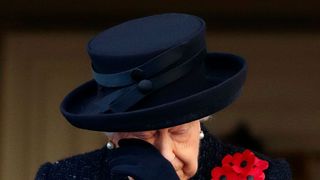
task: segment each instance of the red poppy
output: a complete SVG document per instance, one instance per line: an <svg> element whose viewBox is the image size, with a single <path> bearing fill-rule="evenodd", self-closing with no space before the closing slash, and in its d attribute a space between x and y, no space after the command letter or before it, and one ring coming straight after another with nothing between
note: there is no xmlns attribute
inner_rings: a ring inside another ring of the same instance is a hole
<svg viewBox="0 0 320 180"><path fill-rule="evenodd" d="M226 168L219 167L217 167L213 169L211 173L212 179L210 180L226 180L233 179L231 180L237 179L237 174L233 172L233 170L229 168L225 167Z"/></svg>
<svg viewBox="0 0 320 180"><path fill-rule="evenodd" d="M232 155L229 154L224 157L222 161L222 167L217 167L212 170L212 180L216 179L219 180L225 179L226 180L237 180L246 179L263 180L265 179L265 175L263 171L268 168L268 162L264 160L262 160L255 156L254 153L249 150L245 150L243 153L239 153L239 152Z"/></svg>

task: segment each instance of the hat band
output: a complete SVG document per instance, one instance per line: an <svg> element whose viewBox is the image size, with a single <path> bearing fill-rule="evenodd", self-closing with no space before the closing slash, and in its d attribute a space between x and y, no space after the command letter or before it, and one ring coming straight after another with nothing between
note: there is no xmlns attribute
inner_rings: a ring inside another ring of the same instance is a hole
<svg viewBox="0 0 320 180"><path fill-rule="evenodd" d="M89 111L97 113L108 113L125 112L131 107L136 104L145 97L155 91L175 81L189 73L195 66L201 64L205 58L207 53L205 48L175 68L171 69L164 73L148 80L147 79L140 81L140 82L127 87L124 87L115 91L110 94L108 94L97 102L95 103L95 107L92 106Z"/></svg>
<svg viewBox="0 0 320 180"><path fill-rule="evenodd" d="M145 63L135 68L125 71L117 73L111 74L107 74L95 72L93 66L93 77L98 84L105 87L121 87L130 85L138 82L143 79L148 79L167 69L171 68L177 64L181 63L190 58L196 54L198 54L201 50L205 48L205 42L203 37L203 33L199 33L199 34L186 43L180 44L163 52Z"/></svg>

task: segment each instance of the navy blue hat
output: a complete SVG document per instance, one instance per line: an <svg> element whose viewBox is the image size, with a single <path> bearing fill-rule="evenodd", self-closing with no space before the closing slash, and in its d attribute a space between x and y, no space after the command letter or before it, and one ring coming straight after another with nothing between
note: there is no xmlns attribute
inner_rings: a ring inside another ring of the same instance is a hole
<svg viewBox="0 0 320 180"><path fill-rule="evenodd" d="M224 53L207 53L205 41L205 23L201 18L186 14L169 13L141 18L128 21L108 29L99 34L90 41L87 49L91 60L94 79L81 85L66 96L61 105L61 111L68 121L73 125L80 128L98 131L116 132L127 131L140 131L158 129L174 126L193 121L217 112L233 102L238 95L244 82L246 74L246 64L243 59L235 55Z"/></svg>

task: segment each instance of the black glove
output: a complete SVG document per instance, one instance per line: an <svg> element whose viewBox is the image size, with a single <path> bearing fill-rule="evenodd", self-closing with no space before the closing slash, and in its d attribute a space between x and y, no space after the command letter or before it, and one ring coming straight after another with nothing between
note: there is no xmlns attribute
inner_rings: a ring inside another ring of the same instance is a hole
<svg viewBox="0 0 320 180"><path fill-rule="evenodd" d="M126 178L129 176L133 177L136 180L180 180L170 162L164 158L156 148L152 145L142 140L136 139L123 139L118 142L120 148L114 149L108 162L110 170L111 180L117 180Z"/></svg>

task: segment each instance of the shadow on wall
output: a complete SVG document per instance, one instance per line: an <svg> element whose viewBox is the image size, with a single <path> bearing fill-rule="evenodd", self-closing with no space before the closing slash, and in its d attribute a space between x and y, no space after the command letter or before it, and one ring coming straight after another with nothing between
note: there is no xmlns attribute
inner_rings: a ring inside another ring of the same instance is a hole
<svg viewBox="0 0 320 180"><path fill-rule="evenodd" d="M294 179L306 179L306 177L310 177L310 173L309 169L313 169L315 167L311 167L315 164L319 164L320 160L317 154L310 154L306 152L297 153L297 152L293 153L283 152L274 152L266 150L263 139L259 137L254 135L250 128L249 124L246 124L247 120L241 119L234 129L233 129L225 135L221 136L220 139L226 143L238 146L258 152L265 154L267 154L272 157L279 157L284 158L289 162L292 172ZM310 164L309 163L310 161L315 162Z"/></svg>

